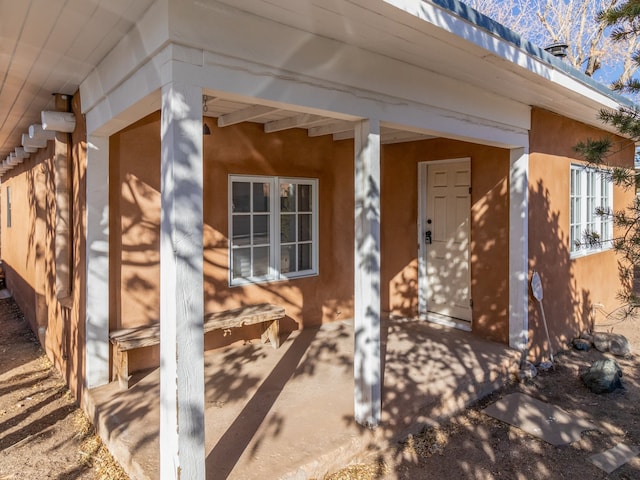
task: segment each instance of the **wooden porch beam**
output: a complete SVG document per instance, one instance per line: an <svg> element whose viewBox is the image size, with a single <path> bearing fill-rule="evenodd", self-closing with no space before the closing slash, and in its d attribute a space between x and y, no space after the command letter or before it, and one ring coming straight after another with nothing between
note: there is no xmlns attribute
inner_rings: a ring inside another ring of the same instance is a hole
<svg viewBox="0 0 640 480"><path fill-rule="evenodd" d="M326 121L326 117L309 114L301 114L290 117L265 123L264 128L265 133L272 133L293 128L299 128L308 127L318 123Z"/></svg>
<svg viewBox="0 0 640 480"><path fill-rule="evenodd" d="M224 127L252 120L268 114L278 110L277 108L261 105L253 105L218 117L218 127Z"/></svg>
<svg viewBox="0 0 640 480"><path fill-rule="evenodd" d="M390 144L424 140L432 138L436 138L434 136L407 131L391 130L393 131L387 131L382 133L381 142L383 145Z"/></svg>
<svg viewBox="0 0 640 480"><path fill-rule="evenodd" d="M333 134L332 137L333 141L337 141L350 139L354 139L354 135L353 131L344 131L346 132L341 132Z"/></svg>
<svg viewBox="0 0 640 480"><path fill-rule="evenodd" d="M308 129L308 136L313 137L326 135L333 134L344 133L348 132L350 136L349 138L353 138L354 122L346 121L339 121L331 124L314 127Z"/></svg>

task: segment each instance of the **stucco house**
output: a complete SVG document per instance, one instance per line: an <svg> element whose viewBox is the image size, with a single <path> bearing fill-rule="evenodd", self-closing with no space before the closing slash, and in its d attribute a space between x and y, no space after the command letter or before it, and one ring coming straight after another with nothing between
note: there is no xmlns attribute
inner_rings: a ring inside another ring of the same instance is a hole
<svg viewBox="0 0 640 480"><path fill-rule="evenodd" d="M353 318L354 328L354 418L362 425L377 426L381 409L381 319L391 315L442 323L518 350L536 361L549 349L529 281L534 270L542 275L553 352L590 324L594 304L614 309L619 286L616 259L610 246L589 250L579 242L585 229L597 229L604 238L613 238L612 225L593 216L594 203L621 209L631 197L584 168L572 148L578 140L616 134L597 119L598 110L628 104L625 99L456 0L122 0L106 2L6 2L2 4L2 82L0 86L0 125L2 256L7 285L48 353L81 403L93 388L113 381L114 352L109 335L116 330L160 323L159 345L133 350L128 357L130 371L161 365L161 446L180 453L167 456L162 472L181 470L189 479L203 476L203 435L183 433L202 419L203 351L262 335L258 325L204 334L203 315L266 302L285 308L281 333ZM623 138L615 138L627 146L616 155L619 164L633 167L634 144Z"/></svg>

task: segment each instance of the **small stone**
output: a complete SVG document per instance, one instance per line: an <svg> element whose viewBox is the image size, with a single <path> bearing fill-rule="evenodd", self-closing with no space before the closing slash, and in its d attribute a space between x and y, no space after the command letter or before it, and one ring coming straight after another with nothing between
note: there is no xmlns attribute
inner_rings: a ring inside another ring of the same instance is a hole
<svg viewBox="0 0 640 480"><path fill-rule="evenodd" d="M612 353L613 355L620 356L627 356L631 351L628 340L623 335L605 332L596 332L593 336L593 341L594 345L599 351Z"/></svg>
<svg viewBox="0 0 640 480"><path fill-rule="evenodd" d="M591 344L593 344L593 336L589 331L585 331L583 332L582 332L579 338L584 340L590 343Z"/></svg>
<svg viewBox="0 0 640 480"><path fill-rule="evenodd" d="M527 361L524 365L518 372L517 376L518 376L519 381L523 381L527 379L531 379L537 377L537 370L535 366L531 362Z"/></svg>
<svg viewBox="0 0 640 480"><path fill-rule="evenodd" d="M612 359L603 359L595 361L592 365L581 377L586 386L594 393L609 393L618 388L623 388L621 380L622 374L621 369L616 361Z"/></svg>
<svg viewBox="0 0 640 480"><path fill-rule="evenodd" d="M572 341L573 346L576 350L585 351L589 351L592 345L593 344L589 341L583 338L577 338Z"/></svg>
<svg viewBox="0 0 640 480"><path fill-rule="evenodd" d="M540 362L537 366L537 370L540 371L547 371L553 368L553 363L549 361L542 361L544 362Z"/></svg>

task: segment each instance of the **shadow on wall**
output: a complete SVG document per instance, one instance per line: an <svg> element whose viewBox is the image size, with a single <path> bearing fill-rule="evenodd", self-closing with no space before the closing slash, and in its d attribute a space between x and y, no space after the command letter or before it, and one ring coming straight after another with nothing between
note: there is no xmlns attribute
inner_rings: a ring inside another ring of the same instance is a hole
<svg viewBox="0 0 640 480"><path fill-rule="evenodd" d="M160 198L159 174L149 174L141 178L137 175L137 171L124 173L120 189L121 214L120 221L122 256L120 272L121 278L118 284L121 288L122 324L128 325L155 322L159 317L159 299L158 282L160 271L160 243L159 239L160 229Z"/></svg>
<svg viewBox="0 0 640 480"><path fill-rule="evenodd" d="M46 305L50 298L51 282L55 282L55 271L51 271L51 255L48 249L55 236L54 227L49 221L52 214L47 211L53 207L50 196L46 194L49 187L46 172L50 165L48 158L51 148L49 147L21 164L3 176L2 183L12 187L12 226L3 230L3 236L6 241L4 248L3 265L6 275L6 283L24 314L25 318L34 332L38 333L40 327L43 333L48 325ZM39 339L42 343L45 338L41 335Z"/></svg>
<svg viewBox="0 0 640 480"><path fill-rule="evenodd" d="M473 302L473 331L485 338L507 344L509 343L508 317L509 275L508 253L509 249L509 199L508 182L506 176L496 178L492 176L475 174L474 179L471 212L472 221L470 257L471 269L471 287ZM497 162L493 170L505 169L504 162Z"/></svg>
<svg viewBox="0 0 640 480"><path fill-rule="evenodd" d="M590 326L590 315L592 304L590 293L586 290L578 288L570 257L568 236L564 234L559 221L559 211L552 211L549 191L544 185L543 181L539 181L536 185L529 188L529 201L530 209L529 226L530 277L533 271L538 271L542 282L544 297L542 301L549 330L553 353L566 349L568 341ZM529 356L534 359L548 358L549 348L546 338L539 302L529 293L529 341L530 349Z"/></svg>

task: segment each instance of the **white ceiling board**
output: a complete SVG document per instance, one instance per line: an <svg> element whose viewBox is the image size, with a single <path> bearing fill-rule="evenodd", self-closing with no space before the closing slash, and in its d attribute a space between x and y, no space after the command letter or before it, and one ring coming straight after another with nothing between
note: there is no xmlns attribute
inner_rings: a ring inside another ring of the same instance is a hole
<svg viewBox="0 0 640 480"><path fill-rule="evenodd" d="M0 0L0 158L3 158L21 143L21 134L27 131L30 124L39 121L40 111L50 107L52 92L73 94L99 61L119 42L124 34L131 29L154 1L147 0Z"/></svg>
<svg viewBox="0 0 640 480"><path fill-rule="evenodd" d="M131 0L102 0L100 4L100 10L95 13L94 16L100 24L103 15L114 21L106 32L101 40L95 44L93 49L86 58L81 59L90 64L97 64L113 47L124 35L134 27L132 19L136 19L142 17L151 2L147 1L141 2L131 2Z"/></svg>

